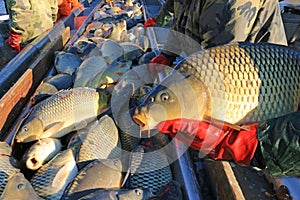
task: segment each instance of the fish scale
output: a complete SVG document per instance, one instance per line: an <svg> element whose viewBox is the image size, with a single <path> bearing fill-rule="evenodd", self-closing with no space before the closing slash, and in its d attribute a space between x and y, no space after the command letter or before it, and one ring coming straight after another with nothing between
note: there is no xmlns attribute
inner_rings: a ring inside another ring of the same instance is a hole
<svg viewBox="0 0 300 200"><path fill-rule="evenodd" d="M229 45L219 46L195 53L176 66L180 73L187 74L191 74L204 83L210 92L211 104L211 117L231 123L243 124L255 122L278 117L296 111L300 102L300 52L284 46L269 44L259 44L237 43Z"/></svg>
<svg viewBox="0 0 300 200"><path fill-rule="evenodd" d="M140 145L135 148L132 154L130 166L129 188L137 188L150 189L153 194L156 195L160 189L170 182L173 178L171 169L168 162L166 154L162 151L156 146L150 146Z"/></svg>
<svg viewBox="0 0 300 200"><path fill-rule="evenodd" d="M103 115L99 120L100 121L95 122L95 126L91 128L85 136L81 136L82 143L79 149L76 161L81 168L83 165L96 159L110 159L117 158L121 157L121 144L119 139L118 130L112 118L107 115Z"/></svg>
<svg viewBox="0 0 300 200"><path fill-rule="evenodd" d="M5 187L7 183L7 180L6 180L9 176L15 172L21 171L17 168L15 167L10 163L13 163L13 158L8 156L0 156L0 196L4 190Z"/></svg>
<svg viewBox="0 0 300 200"><path fill-rule="evenodd" d="M82 169L68 186L65 191L62 199L66 200L71 199L78 199L82 196L86 195L93 192L98 189L120 188L122 181L122 163L120 159L97 159L87 165Z"/></svg>
<svg viewBox="0 0 300 200"><path fill-rule="evenodd" d="M86 87L79 87L67 90L61 90L55 94L36 105L31 113L25 123L18 132L16 136L16 141L21 142L28 142L42 138L51 137L59 138L74 130L78 130L86 126L88 122L92 121L107 105L110 95L103 91L98 91L94 89Z"/></svg>
<svg viewBox="0 0 300 200"><path fill-rule="evenodd" d="M89 106L89 104L93 106L93 110L95 116L97 111L95 108L97 108L97 101L93 99L98 99L97 93L92 89L83 89L77 88L77 89L70 92L68 90L62 91L56 95L58 97L56 101L51 101L51 99L43 104L42 103L41 108L38 108L36 115L40 116L40 120L41 119L47 124L51 123L54 120L60 120L62 116L67 117L73 117L67 115L70 113L64 111L73 111L74 115L72 116L74 117L77 112L74 109L78 106L78 107L81 106L83 108L87 108L84 106ZM84 102L80 101L84 98L87 98L87 96L91 98L89 102ZM49 109L50 108L57 108L57 109ZM60 111L59 112L56 110L58 109ZM47 109L47 112L44 111ZM55 98L54 96L53 99Z"/></svg>
<svg viewBox="0 0 300 200"><path fill-rule="evenodd" d="M68 149L63 151L58 154L51 160L40 168L33 176L30 181L33 188L40 197L51 200L56 199L61 199L64 191L67 186L73 179L77 175L78 171L77 169L75 160L73 156L72 150Z"/></svg>
<svg viewBox="0 0 300 200"><path fill-rule="evenodd" d="M17 168L17 164L14 158L10 156L12 151L11 146L4 142L0 142L0 182L0 196L4 190L6 185L8 181L6 179L11 175L16 172L17 172L21 171Z"/></svg>

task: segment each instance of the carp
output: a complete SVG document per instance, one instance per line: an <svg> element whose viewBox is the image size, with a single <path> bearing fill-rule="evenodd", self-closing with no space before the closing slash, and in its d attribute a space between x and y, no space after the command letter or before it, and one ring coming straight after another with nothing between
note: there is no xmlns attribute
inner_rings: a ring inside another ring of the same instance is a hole
<svg viewBox="0 0 300 200"><path fill-rule="evenodd" d="M76 155L76 159L78 166L80 169L85 165L90 162L96 159L113 159L121 157L121 144L119 138L118 130L112 118L107 115L103 115L98 121L96 120L92 127L88 130L86 134L82 134L79 136L81 140L82 144L78 148L78 154Z"/></svg>
<svg viewBox="0 0 300 200"><path fill-rule="evenodd" d="M57 75L45 78L43 81L41 85L39 85L34 94L32 98L33 105L34 104L36 104L41 101L45 99L58 92L59 90L71 88L73 85L73 80L71 75L67 74L57 74Z"/></svg>
<svg viewBox="0 0 300 200"><path fill-rule="evenodd" d="M68 149L63 151L58 154L51 160L40 168L33 176L30 180L31 185L32 184L33 188L40 197L51 200L55 199L59 200L62 196L64 191L67 186L73 179L77 175L78 171L72 150Z"/></svg>
<svg viewBox="0 0 300 200"><path fill-rule="evenodd" d="M75 75L74 88L77 87L84 87L88 86L88 83L93 75L100 72L100 73L106 69L108 65L104 58L101 56L93 56L84 60L80 66L79 66L75 72Z"/></svg>
<svg viewBox="0 0 300 200"><path fill-rule="evenodd" d="M132 62L130 61L120 60L121 61L116 60L114 61L104 69L101 72L100 70L93 74L90 78L87 84L88 87L95 88L105 88L110 85L115 84L118 82L118 81L122 76L124 74L131 69L132 65Z"/></svg>
<svg viewBox="0 0 300 200"><path fill-rule="evenodd" d="M16 160L11 156L12 148L10 145L5 142L0 142L0 195L1 195L8 181L7 179L13 174L20 171L19 167L18 169L18 164Z"/></svg>
<svg viewBox="0 0 300 200"><path fill-rule="evenodd" d="M62 52L56 52L54 64L55 68L58 73L64 73L68 74L72 76L77 67L82 63L80 62L82 62L80 58L74 54L61 51Z"/></svg>
<svg viewBox="0 0 300 200"><path fill-rule="evenodd" d="M35 170L36 170L42 166L43 164L47 162L51 159L62 149L62 145L59 139L51 138L45 138L40 140L35 143L27 150L23 156L23 161L28 169Z"/></svg>
<svg viewBox="0 0 300 200"><path fill-rule="evenodd" d="M122 47L116 42L112 40L108 39L101 43L99 47L101 51L103 57L104 57L108 64L111 64L113 61L118 60L122 60L124 57L124 51Z"/></svg>
<svg viewBox="0 0 300 200"><path fill-rule="evenodd" d="M134 188L150 189L151 192L155 195L157 195L159 191L173 179L171 168L169 164L167 155L160 145L156 141L151 138L147 138L141 142L141 144L136 147L132 152L130 159L129 175L128 180L129 184L129 188L133 189Z"/></svg>
<svg viewBox="0 0 300 200"><path fill-rule="evenodd" d="M97 159L85 166L78 174L71 183L66 189L62 198L66 200L69 199L78 199L81 197L101 188L101 189L120 188L123 180L122 169L123 171L123 165L120 159Z"/></svg>
<svg viewBox="0 0 300 200"><path fill-rule="evenodd" d="M79 87L68 90L62 90L41 102L34 107L25 122L18 131L15 137L17 142L28 142L48 137L59 138L74 130L78 130L85 127L88 123L92 121L106 108L110 98L110 94L102 90L99 92L95 89L84 87Z"/></svg>
<svg viewBox="0 0 300 200"><path fill-rule="evenodd" d="M22 200L26 199L35 200L42 200L36 193L33 188L29 181L25 178L24 174L20 172L15 172L17 173L13 173L7 180L8 182L0 198L2 200Z"/></svg>
<svg viewBox="0 0 300 200"><path fill-rule="evenodd" d="M236 43L215 47L194 53L179 63L171 73L158 85L148 94L144 102L137 108L133 117L135 121L139 124L142 130L152 129L160 122L166 120L182 118L201 120L210 119L227 123L233 125L240 125L258 122L278 117L297 111L300 101L300 52L285 46L270 44Z"/></svg>

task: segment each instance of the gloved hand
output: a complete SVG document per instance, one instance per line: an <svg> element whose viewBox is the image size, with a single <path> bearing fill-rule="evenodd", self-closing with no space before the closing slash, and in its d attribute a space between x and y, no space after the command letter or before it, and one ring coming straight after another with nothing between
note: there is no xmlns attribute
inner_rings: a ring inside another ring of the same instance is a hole
<svg viewBox="0 0 300 200"><path fill-rule="evenodd" d="M156 26L157 24L156 20L153 18L149 18L144 24L145 29L147 27L149 27Z"/></svg>
<svg viewBox="0 0 300 200"><path fill-rule="evenodd" d="M163 54L159 54L159 55L155 57L152 59L151 60L149 64L149 71L153 74L155 74L160 71L164 69L164 68L172 63L172 61Z"/></svg>
<svg viewBox="0 0 300 200"><path fill-rule="evenodd" d="M243 130L237 131L227 126L219 127L209 123L202 121L186 119L175 119L165 121L158 124L157 129L162 133L168 134L174 137L175 136L180 140L189 145L194 149L198 150L214 159L223 160L233 160L237 163L241 165L249 165L253 157L258 144L258 140L256 136L256 132L257 124L253 124L249 125L250 130Z"/></svg>
<svg viewBox="0 0 300 200"><path fill-rule="evenodd" d="M84 8L80 3L78 0L71 0L71 9L73 9L77 7L80 9L78 10L82 10Z"/></svg>
<svg viewBox="0 0 300 200"><path fill-rule="evenodd" d="M60 18L62 16L68 16L71 12L72 8L71 7L71 2L68 0L58 0L58 9L57 18Z"/></svg>
<svg viewBox="0 0 300 200"><path fill-rule="evenodd" d="M21 49L20 46L20 42L21 34L19 34L12 30L10 30L8 39L6 39L5 43L9 45L12 49L17 50L19 53Z"/></svg>

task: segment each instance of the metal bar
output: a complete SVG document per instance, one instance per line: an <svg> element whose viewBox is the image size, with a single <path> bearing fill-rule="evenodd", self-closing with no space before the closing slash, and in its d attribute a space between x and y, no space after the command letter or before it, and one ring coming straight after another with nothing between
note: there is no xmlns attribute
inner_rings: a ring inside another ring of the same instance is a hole
<svg viewBox="0 0 300 200"><path fill-rule="evenodd" d="M81 26L73 35L68 43L66 44L64 49L66 49L70 48L77 39L83 34L85 30L87 25L90 23L95 12L96 11L105 3L101 0L97 0L98 4L94 7L88 8L84 10L82 14L88 14L87 17Z"/></svg>
<svg viewBox="0 0 300 200"><path fill-rule="evenodd" d="M186 145L175 138L173 138L174 142L174 147L175 153L178 158L172 165L174 178L182 185L183 189L183 195L184 199L191 200L199 200L203 199L197 177L195 173L193 164L188 151L188 147Z"/></svg>

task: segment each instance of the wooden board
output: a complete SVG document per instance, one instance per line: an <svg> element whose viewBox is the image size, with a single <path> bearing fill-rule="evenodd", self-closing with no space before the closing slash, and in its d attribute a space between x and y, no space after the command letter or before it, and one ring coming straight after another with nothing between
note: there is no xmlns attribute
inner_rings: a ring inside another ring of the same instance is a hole
<svg viewBox="0 0 300 200"><path fill-rule="evenodd" d="M0 122L1 138L6 136L5 132L11 127L13 123L16 118L20 113L23 107L33 93L36 88L40 83L43 78L52 65L54 57L54 52L57 50L61 50L66 43L70 37L70 27L65 28L60 36L56 38L44 48L46 50L42 50L35 60L31 65L18 80L5 94L0 100Z"/></svg>
<svg viewBox="0 0 300 200"><path fill-rule="evenodd" d="M206 173L209 180L209 184L212 190L213 195L218 199L229 199L244 200L246 199L243 193L231 167L229 163L230 162L223 161L219 161L207 160L205 161L206 165Z"/></svg>

